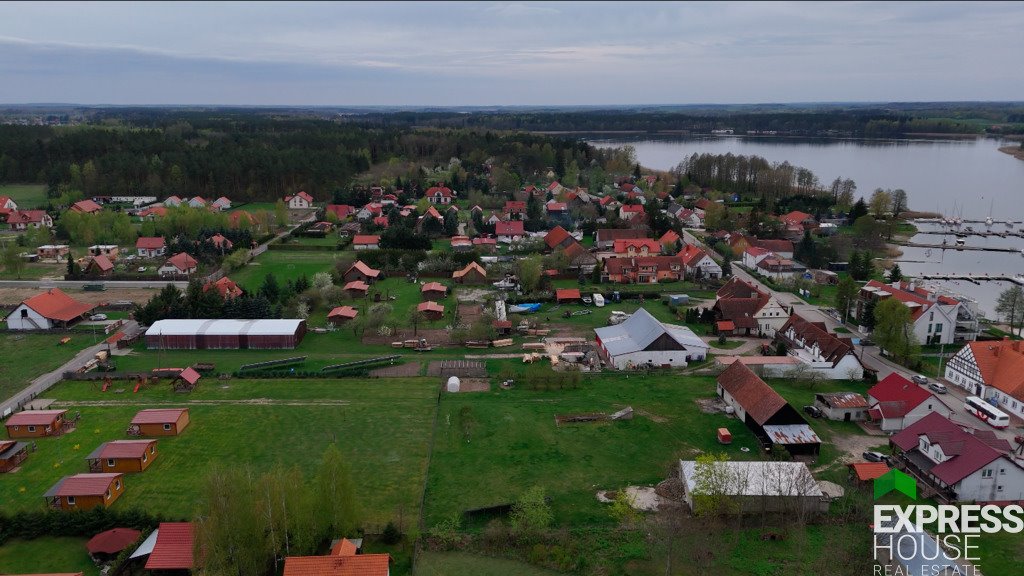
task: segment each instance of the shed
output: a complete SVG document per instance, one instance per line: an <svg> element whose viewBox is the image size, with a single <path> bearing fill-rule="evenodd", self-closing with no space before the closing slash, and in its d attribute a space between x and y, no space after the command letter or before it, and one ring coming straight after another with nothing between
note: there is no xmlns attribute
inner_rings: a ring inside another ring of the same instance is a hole
<svg viewBox="0 0 1024 576"><path fill-rule="evenodd" d="M91 472L98 473L108 472L127 473L134 473L143 472L157 458L156 440L118 440L103 443L86 457Z"/></svg>
<svg viewBox="0 0 1024 576"><path fill-rule="evenodd" d="M12 439L21 438L36 438L59 435L63 433L66 410L26 410L10 416L5 423L8 437Z"/></svg>
<svg viewBox="0 0 1024 576"><path fill-rule="evenodd" d="M172 384L175 391L190 391L194 389L201 377L201 375L193 368L189 367L182 370L174 380Z"/></svg>
<svg viewBox="0 0 1024 576"><path fill-rule="evenodd" d="M690 361L700 361L705 359L709 346L687 327L661 323L642 307L623 322L616 325L595 329L596 343L603 359L617 368L622 369L645 366L673 366L686 367Z"/></svg>
<svg viewBox="0 0 1024 576"><path fill-rule="evenodd" d="M10 472L18 467L22 461L26 460L28 453L28 444L23 442L9 441L0 440L0 473Z"/></svg>
<svg viewBox="0 0 1024 576"><path fill-rule="evenodd" d="M722 480L722 490L724 494L733 498L739 507L732 512L741 513L753 513L772 512L791 513L806 512L813 513L828 512L828 500L805 464L797 461L724 461L708 464L715 468L711 473ZM680 461L679 466L680 479L683 483L685 501L693 510L695 493L701 495L697 480L701 464L695 461Z"/></svg>
<svg viewBox="0 0 1024 576"><path fill-rule="evenodd" d="M838 392L834 393L819 393L815 395L815 405L821 409L827 418L832 420L853 421L865 420L867 416L868 404L866 399L863 395L853 392Z"/></svg>
<svg viewBox="0 0 1024 576"><path fill-rule="evenodd" d="M371 284L381 276L381 271L370 267L360 260L351 265L345 272L342 277L345 282L361 281L367 284Z"/></svg>
<svg viewBox="0 0 1024 576"><path fill-rule="evenodd" d="M427 282L421 288L421 295L424 300L436 301L445 298L447 294L447 287L438 282Z"/></svg>
<svg viewBox="0 0 1024 576"><path fill-rule="evenodd" d="M479 264L475 262L471 262L462 269L454 272L452 277L455 282L461 284L481 284L486 283L487 277L486 270Z"/></svg>
<svg viewBox="0 0 1024 576"><path fill-rule="evenodd" d="M573 302L579 302L582 297L579 289L556 289L556 300L558 303Z"/></svg>
<svg viewBox="0 0 1024 576"><path fill-rule="evenodd" d="M148 436L174 436L180 434L190 423L189 408L172 408L170 409L145 409L138 412L132 420L129 430L129 434Z"/></svg>
<svg viewBox="0 0 1024 576"><path fill-rule="evenodd" d="M432 301L426 301L417 305L417 311L430 320L438 320L442 318L444 313L444 306Z"/></svg>
<svg viewBox="0 0 1024 576"><path fill-rule="evenodd" d="M717 433L717 439L720 444L731 444L732 440L732 436L730 431L726 428L718 428Z"/></svg>
<svg viewBox="0 0 1024 576"><path fill-rule="evenodd" d="M884 462L856 462L848 464L851 477L855 479L859 482L868 482L884 475L889 471L889 466Z"/></svg>
<svg viewBox="0 0 1024 576"><path fill-rule="evenodd" d="M365 297L369 289L369 285L364 282L359 280L357 280L347 283L342 287L351 297Z"/></svg>
<svg viewBox="0 0 1024 576"><path fill-rule="evenodd" d="M146 344L149 349L293 349L300 343L306 331L306 321L299 319L270 319L248 320L222 319L171 319L156 321L145 333Z"/></svg>
<svg viewBox="0 0 1024 576"><path fill-rule="evenodd" d="M452 376L448 378L446 388L447 392L454 393L460 391L460 379L456 376Z"/></svg>
<svg viewBox="0 0 1024 576"><path fill-rule="evenodd" d="M84 473L65 477L60 480L43 495L50 508L64 510L88 510L99 506L108 507L125 491L121 473Z"/></svg>
<svg viewBox="0 0 1024 576"><path fill-rule="evenodd" d="M358 310L351 306L339 306L331 310L327 317L328 322L336 326L343 324L358 317Z"/></svg>

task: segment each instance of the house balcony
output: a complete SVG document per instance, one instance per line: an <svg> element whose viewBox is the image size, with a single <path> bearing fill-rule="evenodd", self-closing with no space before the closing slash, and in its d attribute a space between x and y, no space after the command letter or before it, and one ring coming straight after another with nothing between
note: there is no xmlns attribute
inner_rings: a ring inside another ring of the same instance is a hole
<svg viewBox="0 0 1024 576"><path fill-rule="evenodd" d="M952 488L943 485L927 472L936 464L916 450L908 452L901 452L893 457L892 462L894 467L915 478L918 488L918 499L933 498L941 504L952 504L958 502L958 496Z"/></svg>

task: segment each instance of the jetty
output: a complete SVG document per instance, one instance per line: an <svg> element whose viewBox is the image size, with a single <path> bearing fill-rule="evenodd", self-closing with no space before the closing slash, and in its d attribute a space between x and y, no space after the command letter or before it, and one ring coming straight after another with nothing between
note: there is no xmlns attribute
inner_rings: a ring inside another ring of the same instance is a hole
<svg viewBox="0 0 1024 576"><path fill-rule="evenodd" d="M909 247L933 249L945 250L968 251L981 251L1011 253L1020 253L1021 249L1009 247L987 247L937 243L905 242L893 242L893 244Z"/></svg>
<svg viewBox="0 0 1024 576"><path fill-rule="evenodd" d="M922 274L915 274L913 277L924 280L952 280L967 281L979 285L983 281L997 281L1012 282L1016 284L1024 286L1024 276L1018 275L978 273L924 273Z"/></svg>
<svg viewBox="0 0 1024 576"><path fill-rule="evenodd" d="M961 229L953 231L918 231L917 234L926 235L937 235L963 237L971 236L986 237L998 237L1005 238L1009 237L1024 238L1024 231L1015 231L1011 230L1000 232L973 230L966 230Z"/></svg>

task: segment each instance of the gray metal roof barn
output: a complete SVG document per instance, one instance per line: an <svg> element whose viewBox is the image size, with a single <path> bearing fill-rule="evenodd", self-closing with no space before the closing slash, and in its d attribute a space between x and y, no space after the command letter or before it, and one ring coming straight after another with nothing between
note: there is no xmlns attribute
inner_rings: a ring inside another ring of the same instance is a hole
<svg viewBox="0 0 1024 576"><path fill-rule="evenodd" d="M152 349L291 349L296 347L301 341L306 332L306 322L300 319L270 319L248 320L222 319L171 319L156 321L146 332L145 336L147 348Z"/></svg>

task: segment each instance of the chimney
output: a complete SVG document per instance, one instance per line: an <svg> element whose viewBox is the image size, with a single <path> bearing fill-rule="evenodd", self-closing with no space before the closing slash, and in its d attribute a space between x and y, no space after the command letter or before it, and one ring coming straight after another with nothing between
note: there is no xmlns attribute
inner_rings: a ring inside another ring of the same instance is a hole
<svg viewBox="0 0 1024 576"><path fill-rule="evenodd" d="M1014 351L1019 353L1021 351L1020 349L1021 341L1017 340L1012 342L1011 346Z"/></svg>
<svg viewBox="0 0 1024 576"><path fill-rule="evenodd" d="M909 284L908 289L910 292L914 292L916 288L916 283L913 281L912 280Z"/></svg>
<svg viewBox="0 0 1024 576"><path fill-rule="evenodd" d="M900 282L901 281L894 281L892 282L891 283L891 287L898 290L901 289Z"/></svg>

